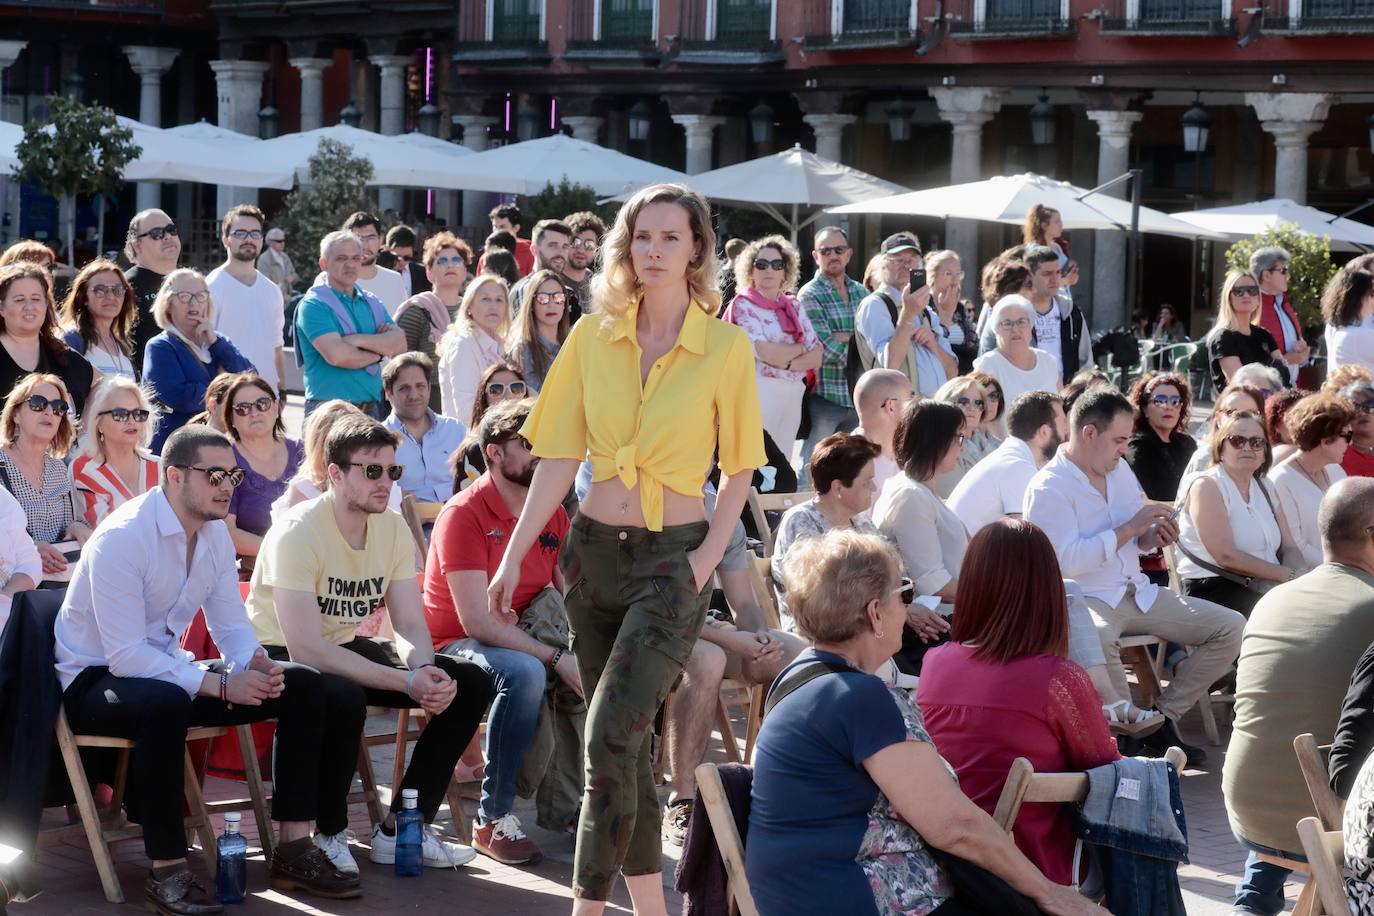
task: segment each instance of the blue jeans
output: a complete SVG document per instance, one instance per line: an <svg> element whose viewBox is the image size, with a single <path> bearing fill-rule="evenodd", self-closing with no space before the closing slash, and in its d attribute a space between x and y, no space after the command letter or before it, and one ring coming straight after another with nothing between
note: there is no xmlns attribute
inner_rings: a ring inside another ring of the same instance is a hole
<svg viewBox="0 0 1374 916"><path fill-rule="evenodd" d="M1285 904L1284 884L1292 871L1271 863L1260 861L1256 853L1264 853L1302 862L1307 862L1305 854L1275 849L1249 841L1233 830L1233 834L1238 842L1250 850L1246 860L1244 874L1236 886L1235 907L1243 907L1264 916L1272 916L1282 911Z"/></svg>
<svg viewBox="0 0 1374 916"><path fill-rule="evenodd" d="M817 394L810 390L806 394L806 404L809 411L811 424L810 431L803 444L801 455L801 478L809 482L808 464L812 453L816 445L824 438L836 432L850 432L859 425L857 413L853 407L845 407Z"/></svg>
<svg viewBox="0 0 1374 916"><path fill-rule="evenodd" d="M510 813L514 803L519 773L537 726L547 684L547 667L538 659L522 651L485 645L474 639L465 638L450 643L441 650L443 654L471 660L487 672L495 691L495 697L489 713L485 752L487 763L479 805L479 822L486 824Z"/></svg>

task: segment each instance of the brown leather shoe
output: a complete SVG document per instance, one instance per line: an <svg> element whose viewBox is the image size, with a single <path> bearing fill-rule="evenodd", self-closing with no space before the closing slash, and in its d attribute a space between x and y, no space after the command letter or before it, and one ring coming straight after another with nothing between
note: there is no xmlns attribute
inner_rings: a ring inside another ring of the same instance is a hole
<svg viewBox="0 0 1374 916"><path fill-rule="evenodd" d="M151 912L168 916L199 916L222 913L224 909L199 882L195 875L188 868L182 868L159 881L151 871L145 883L145 908Z"/></svg>
<svg viewBox="0 0 1374 916"><path fill-rule="evenodd" d="M303 844L295 843L278 845L274 851L269 868L269 883L272 888L284 891L302 890L319 897L334 899L358 897L362 893L358 876L339 871L320 848L307 840Z"/></svg>

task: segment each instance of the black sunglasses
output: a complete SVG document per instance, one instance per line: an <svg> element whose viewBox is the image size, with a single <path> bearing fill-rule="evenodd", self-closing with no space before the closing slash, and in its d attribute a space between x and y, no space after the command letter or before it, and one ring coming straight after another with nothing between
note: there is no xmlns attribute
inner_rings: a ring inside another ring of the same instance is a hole
<svg viewBox="0 0 1374 916"><path fill-rule="evenodd" d="M904 605L909 605L913 602L916 595L914 584L910 578L903 576L899 585L892 593L899 593L901 600Z"/></svg>
<svg viewBox="0 0 1374 916"><path fill-rule="evenodd" d="M836 245L834 246L828 246L817 249L818 253L823 256L833 256L843 254L850 250L848 245Z"/></svg>
<svg viewBox="0 0 1374 916"><path fill-rule="evenodd" d="M350 467L363 468L367 479L373 481L379 480L384 472L391 481L398 481L403 475L405 466L395 464L389 465L373 464L364 464L349 462Z"/></svg>
<svg viewBox="0 0 1374 916"><path fill-rule="evenodd" d="M499 397L504 395L507 391L514 396L523 396L527 391L526 383L522 381L513 381L509 383L489 383L485 389L489 397Z"/></svg>
<svg viewBox="0 0 1374 916"><path fill-rule="evenodd" d="M38 395L32 395L24 401L25 405L32 411L37 413L49 410L57 417L63 417L68 413L69 405L64 399L58 398L50 400Z"/></svg>
<svg viewBox="0 0 1374 916"><path fill-rule="evenodd" d="M984 409L986 402L982 399L977 399L966 396L961 396L956 399L957 406L961 407L966 407L971 405L980 410Z"/></svg>
<svg viewBox="0 0 1374 916"><path fill-rule="evenodd" d="M783 270L785 266L785 262L782 258L776 259L769 259L759 258L754 260L753 265L754 269L759 270L771 269L772 270Z"/></svg>
<svg viewBox="0 0 1374 916"><path fill-rule="evenodd" d="M186 465L174 465L185 470L198 471L205 474L211 486L219 487L227 480L233 488L237 488L244 480L246 473L241 467L230 468L212 467L207 468L203 467Z"/></svg>
<svg viewBox="0 0 1374 916"><path fill-rule="evenodd" d="M152 413L146 409L131 409L120 407L98 412L98 416L109 416L116 422L122 423L132 419L137 423L142 423L147 421Z"/></svg>
<svg viewBox="0 0 1374 916"><path fill-rule="evenodd" d="M1227 436L1225 441L1238 450L1248 448L1252 450L1262 450L1266 444L1266 438L1258 436L1248 437L1237 435Z"/></svg>
<svg viewBox="0 0 1374 916"><path fill-rule="evenodd" d="M1353 402L1353 406L1362 413L1369 414L1374 414L1374 400L1368 401L1357 401Z"/></svg>
<svg viewBox="0 0 1374 916"><path fill-rule="evenodd" d="M240 402L232 405L232 411L239 416L247 416L254 410L260 413L267 413L277 403L275 399L267 396L265 396L253 401Z"/></svg>
<svg viewBox="0 0 1374 916"><path fill-rule="evenodd" d="M1348 444L1353 442L1354 434L1352 430L1344 430L1337 435Z"/></svg>
<svg viewBox="0 0 1374 916"><path fill-rule="evenodd" d="M1231 288L1232 295L1254 297L1260 295L1260 288L1256 285L1238 285Z"/></svg>
<svg viewBox="0 0 1374 916"><path fill-rule="evenodd" d="M178 229L174 223L170 223L166 225L153 228L145 232L139 233L134 237L139 239L149 237L155 240L162 240L165 236L170 235L175 237L179 235Z"/></svg>

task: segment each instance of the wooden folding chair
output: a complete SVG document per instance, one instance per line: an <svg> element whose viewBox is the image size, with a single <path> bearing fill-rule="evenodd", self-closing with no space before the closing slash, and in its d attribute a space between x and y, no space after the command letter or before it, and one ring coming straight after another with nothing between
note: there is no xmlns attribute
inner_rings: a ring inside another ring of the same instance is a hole
<svg viewBox="0 0 1374 916"><path fill-rule="evenodd" d="M59 708L55 729L55 734L75 799L79 823L42 830L39 839L44 846L82 832L87 839L107 901L116 905L125 901L117 876L110 847L115 842L142 837L142 827L125 821L122 810L130 755L135 742L125 738L74 734L63 709ZM184 825L199 838L202 856L212 879L217 865L215 834L201 789L200 777L188 752L184 756L183 778L185 799L189 812ZM96 805L80 754L80 748L105 748L117 751L117 764L111 803L103 810ZM197 727L187 730L187 742L227 735L226 727ZM259 831L270 836L272 826L263 804L259 822ZM257 767L255 758L245 755L245 766Z"/></svg>
<svg viewBox="0 0 1374 916"><path fill-rule="evenodd" d="M428 552L428 542L424 534L420 514L419 505L412 494L407 493L401 499L401 514L409 529L416 546L417 554L417 571L423 574Z"/></svg>
<svg viewBox="0 0 1374 916"><path fill-rule="evenodd" d="M764 543L764 557L771 557L776 533L773 527L769 523L766 513L772 511L784 511L812 499L816 494L814 490L804 490L791 493L772 493L760 494L756 488L751 487L747 503L761 541Z"/></svg>
<svg viewBox="0 0 1374 916"><path fill-rule="evenodd" d="M1345 802L1330 788L1328 762L1331 745L1318 746L1312 733L1305 733L1294 738L1293 743L1294 750L1322 829L1328 831L1341 831Z"/></svg>
<svg viewBox="0 0 1374 916"><path fill-rule="evenodd" d="M710 763L702 763L695 771L698 790L707 813L727 874L727 898L730 902L731 913L737 913L741 916L758 916L759 912L751 893L745 870L744 849L716 767Z"/></svg>
<svg viewBox="0 0 1374 916"><path fill-rule="evenodd" d="M1339 827L1333 830L1324 829L1318 818L1308 817L1298 821L1297 829L1303 850L1308 859L1311 875L1307 887L1316 886L1316 891L1311 900L1308 912L1314 916L1345 916L1349 911L1343 875L1344 862L1343 833Z"/></svg>
<svg viewBox="0 0 1374 916"><path fill-rule="evenodd" d="M441 502L424 502L416 500L415 502L417 518L422 526L426 524L433 524L442 510L445 504Z"/></svg>
<svg viewBox="0 0 1374 916"><path fill-rule="evenodd" d="M1021 806L1025 803L1065 803L1080 804L1086 799L1089 789L1089 780L1086 773L1035 773L1031 762L1022 756L1013 762L992 817L1010 835ZM1163 757L1181 773L1187 756L1178 747L1170 747Z"/></svg>
<svg viewBox="0 0 1374 916"><path fill-rule="evenodd" d="M359 751L358 768L361 789L350 794L349 803L365 803L373 826L384 821L385 815L373 765L370 756L371 747L393 744L394 754L391 788L393 796L402 781L406 767L406 748L409 743L419 738L427 719L423 710L406 708L394 709L369 706L367 710L368 717L389 713L395 713L397 725L394 730L363 736ZM471 844L470 824L465 813L457 779L451 773L446 793L455 832L463 843ZM413 720L418 727L410 728Z"/></svg>

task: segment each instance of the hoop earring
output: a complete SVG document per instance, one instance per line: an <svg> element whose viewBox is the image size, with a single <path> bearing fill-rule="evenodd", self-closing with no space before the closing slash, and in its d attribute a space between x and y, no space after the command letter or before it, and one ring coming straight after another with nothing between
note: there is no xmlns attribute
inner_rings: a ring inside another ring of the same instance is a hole
<svg viewBox="0 0 1374 916"><path fill-rule="evenodd" d="M885 638L885 631L881 630L875 630L874 634L876 638L881 639Z"/></svg>

